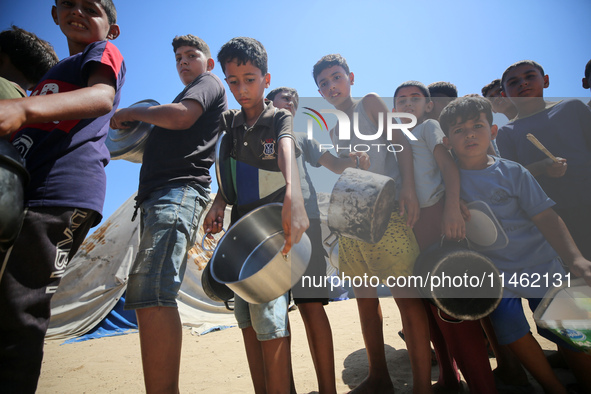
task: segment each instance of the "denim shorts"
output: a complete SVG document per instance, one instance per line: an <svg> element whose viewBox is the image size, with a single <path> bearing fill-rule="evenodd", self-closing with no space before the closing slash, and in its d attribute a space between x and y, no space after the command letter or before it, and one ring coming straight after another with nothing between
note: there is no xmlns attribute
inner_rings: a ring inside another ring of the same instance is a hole
<svg viewBox="0 0 591 394"><path fill-rule="evenodd" d="M209 200L209 190L197 185L173 184L164 188L156 189L141 203L141 221L140 226L141 236L137 254L130 272L126 296L125 309L135 309L160 306L169 307L177 307L176 299L185 273L187 258L187 253L194 244L201 216Z"/></svg>
<svg viewBox="0 0 591 394"><path fill-rule="evenodd" d="M288 325L288 313L289 293L287 293L267 303L259 304L252 304L235 295L234 304L234 313L240 329L243 329L252 326L256 334L259 341L265 341L289 336Z"/></svg>

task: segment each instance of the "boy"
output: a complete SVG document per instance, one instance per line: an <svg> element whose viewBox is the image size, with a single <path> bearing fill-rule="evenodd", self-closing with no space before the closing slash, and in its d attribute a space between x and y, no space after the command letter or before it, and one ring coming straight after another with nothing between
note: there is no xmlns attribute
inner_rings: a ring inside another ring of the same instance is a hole
<svg viewBox="0 0 591 394"><path fill-rule="evenodd" d="M421 208L419 219L413 228L420 250L424 252L430 245L440 242L442 233L448 240L465 239L465 223L460 210L460 182L458 168L448 150L443 144L444 135L437 121L426 118L433 108L429 91L425 85L416 81L407 81L396 88L394 95L394 112L411 113L417 118L417 126L410 129L416 140L410 140L413 156L415 182L419 204ZM451 324L441 317L442 313L433 304L425 302L431 324L430 334L440 362L440 376L436 387L443 389L454 389L460 387L459 376L453 362L453 358L457 362L465 377L471 392L485 393L494 392L494 380L491 370L480 324L476 321L467 321Z"/></svg>
<svg viewBox="0 0 591 394"><path fill-rule="evenodd" d="M591 60L588 60L590 61L586 64L584 73L584 77L582 80L582 87L585 89L591 89ZM590 100L587 105L591 108L591 100Z"/></svg>
<svg viewBox="0 0 591 394"><path fill-rule="evenodd" d="M12 25L11 29L5 30L0 33L0 99L17 98L26 97L26 91L31 90L35 87L46 72L58 62L58 58L50 44L34 34Z"/></svg>
<svg viewBox="0 0 591 394"><path fill-rule="evenodd" d="M108 129L108 121L117 107L124 78L125 66L121 54L109 40L115 39L119 34L114 5L110 0L94 1L58 1L51 11L53 19L67 38L70 55L50 70L33 90L31 97L0 101L0 136L12 133L11 140L26 160L31 179L25 191L25 216L21 231L12 248L0 256L3 273L0 284L0 387L9 392L32 393L36 388L42 361L44 336L49 322L51 297L55 292L69 260L75 253L90 228L100 222L106 187L105 166L111 157L104 143Z"/></svg>
<svg viewBox="0 0 591 394"><path fill-rule="evenodd" d="M334 172L339 174L343 172L345 168L356 166L359 159L359 168L368 169L370 164L367 154L363 152L352 152L348 158L337 158L327 151L322 152L318 141L308 139L305 132L294 133L296 138L296 146L300 149L301 153L297 158L298 169L304 201L310 225L306 232L310 239L312 246L312 254L308 268L303 277L318 277L312 283L325 283L320 287L305 287L301 279L292 289L294 301L301 313L304 323L319 385L319 393L336 393L335 380L333 343L330 323L323 306L329 304L328 289L325 282L326 274L326 261L320 225L320 212L318 206L316 193L306 166L306 162L315 167L323 166ZM296 89L285 87L280 87L273 90L267 95L267 99L271 100L276 108L289 110L295 116L299 102L299 97Z"/></svg>
<svg viewBox="0 0 591 394"><path fill-rule="evenodd" d="M224 44L218 54L218 60L226 77L226 81L233 95L241 106L241 110L228 110L222 116L220 128L231 136L233 143L231 154L236 161L236 177L248 190L242 189L237 183L237 202L232 209L232 223L255 208L268 203L283 201L282 222L286 241L282 253L287 255L293 243L297 243L308 226L296 163L291 113L286 110L277 110L272 103L264 98L264 91L270 84L270 75L267 71L267 53L262 44L253 38L237 37ZM291 378L288 320L288 292L276 299L264 304L249 304L235 294L234 312L243 336L253 384L256 393L289 393ZM203 226L205 233L221 232L226 204L219 192L204 220ZM260 194L253 196L253 190L261 190Z"/></svg>
<svg viewBox="0 0 591 394"><path fill-rule="evenodd" d="M148 107L133 107L119 110L111 120L111 128L124 128L127 122L143 121L155 125L146 142L135 209L141 208L141 239L136 258L130 271L125 309L135 309L139 326L145 385L148 392L178 391L182 333L182 328L176 300L184 275L187 259L187 252L193 245L201 215L209 200L211 178L208 170L214 162L217 127L221 113L227 109L225 90L220 79L211 72L215 65L208 46L200 37L189 35L175 37L172 42L178 76L185 87L171 104Z"/></svg>
<svg viewBox="0 0 591 394"><path fill-rule="evenodd" d="M412 228L418 218L419 209L415 192L411 146L400 130L396 129L392 136L392 141L388 141L385 133L372 142L403 147L398 155L384 149L371 149L367 152L371 161L370 172L392 177L397 183L397 198L400 208L392 213L386 233L378 243L371 244L345 237L339 238L339 270L349 277L369 275L385 280L390 276L411 275L414 262L418 254L418 249ZM378 123L386 124L385 118L381 123L379 117L385 117L389 110L378 95L371 93L356 101L351 96L351 87L354 82L354 76L343 57L337 54L323 56L313 67L313 76L321 95L332 105L353 120L354 112L358 114L358 129L369 135L376 135ZM385 360L383 332L381 313L376 287L354 287L369 364L369 376L352 392L392 392L393 388ZM414 289L391 287L391 292L397 302L407 334L407 341L413 374L413 389L417 392L430 392L430 353L428 323L424 307ZM330 130L331 138L340 155L346 154L348 146L367 142L351 132L351 140L342 141L339 137L341 131L337 127ZM406 224L403 217L406 212L407 216Z"/></svg>
<svg viewBox="0 0 591 394"><path fill-rule="evenodd" d="M444 143L455 152L460 169L461 183L461 198L468 202L480 200L488 204L507 235L509 242L505 248L485 252L507 279L514 275L520 278L528 278L537 273L547 273L554 278L566 278L561 262L566 264L574 275L584 277L587 283L591 285L591 263L583 257L575 245L562 220L551 208L554 204L543 191L530 173L522 166L508 160L488 155L487 150L491 139L496 138L497 126L492 124L492 109L489 101L479 97L465 97L455 100L446 107L439 118L445 135ZM497 309L490 315L499 343L508 345L525 367L547 392L558 393L566 392L551 369L539 345L531 333L523 311L521 298L527 298L533 311L546 292L546 286L522 287L506 279L504 286L504 295ZM567 348L559 339L540 329L540 334L557 343L586 391L591 390L588 373L591 368L591 356Z"/></svg>
<svg viewBox="0 0 591 394"><path fill-rule="evenodd" d="M457 87L453 84L449 82L440 81L432 83L427 86L433 103L433 109L429 113L428 117L431 119L438 120L441 112L446 105L454 99L458 97Z"/></svg>
<svg viewBox="0 0 591 394"><path fill-rule="evenodd" d="M493 112L497 113L501 113L505 115L510 121L517 116L517 110L511 101L502 95L501 80L497 78L482 88L481 91L483 96L491 101L492 108Z"/></svg>
<svg viewBox="0 0 591 394"><path fill-rule="evenodd" d="M530 60L515 63L506 69L502 77L503 94L511 100L518 110L517 118L499 130L497 143L501 157L518 162L528 169L551 199L556 203L555 209L564 221L583 256L591 260L591 233L589 225L591 221L591 137L591 112L585 104L578 100L567 100L556 103L548 103L544 100L543 91L549 84L549 78L539 64ZM547 157L526 138L528 133L532 134L551 152L559 158L557 163Z"/></svg>

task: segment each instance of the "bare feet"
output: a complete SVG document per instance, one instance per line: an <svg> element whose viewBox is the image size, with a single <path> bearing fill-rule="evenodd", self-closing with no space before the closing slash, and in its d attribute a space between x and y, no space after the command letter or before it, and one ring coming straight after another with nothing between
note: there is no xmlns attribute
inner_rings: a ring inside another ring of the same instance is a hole
<svg viewBox="0 0 591 394"><path fill-rule="evenodd" d="M350 394L391 394L395 393L394 386L388 375L387 379L371 379L368 377L355 388L348 393Z"/></svg>

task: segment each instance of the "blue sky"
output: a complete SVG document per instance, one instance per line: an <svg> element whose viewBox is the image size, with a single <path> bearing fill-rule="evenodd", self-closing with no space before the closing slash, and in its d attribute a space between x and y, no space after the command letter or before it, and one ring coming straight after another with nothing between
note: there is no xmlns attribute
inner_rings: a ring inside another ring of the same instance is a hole
<svg viewBox="0 0 591 394"><path fill-rule="evenodd" d="M410 79L418 80L426 84L437 81L450 81L457 86L460 94L479 93L482 86L501 75L506 67L518 60L533 59L541 63L551 80L545 95L549 97L589 97L589 92L581 88L584 66L591 57L589 38L591 34L591 2L587 0L548 1L544 0L500 0L488 1L466 0L443 1L431 0L397 1L326 1L268 2L222 1L215 2L191 1L116 0L121 35L114 42L125 57L127 72L120 108L150 97L162 103L170 103L183 87L176 72L171 42L174 36L191 33L204 39L209 45L214 56L225 42L236 36L252 36L264 44L268 53L272 87L285 85L297 88L301 97L318 97L317 88L311 76L312 65L322 56L331 53L342 53L355 75L354 96L376 91L389 106L396 85ZM0 3L0 29L4 30L13 24L33 32L52 43L60 59L69 55L66 40L52 20L50 12L54 0L20 0ZM118 160L107 165L108 184L104 213L105 219L137 190L140 165ZM214 72L223 79L221 68L216 64ZM230 93L230 108L238 108Z"/></svg>

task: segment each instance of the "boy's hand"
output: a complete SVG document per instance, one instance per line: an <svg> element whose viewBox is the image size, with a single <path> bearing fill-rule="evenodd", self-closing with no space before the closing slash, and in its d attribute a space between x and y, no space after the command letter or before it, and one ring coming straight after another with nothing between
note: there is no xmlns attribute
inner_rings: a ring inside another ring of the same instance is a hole
<svg viewBox="0 0 591 394"><path fill-rule="evenodd" d="M567 169L566 159L562 158L557 158L559 161L559 163L554 162L551 158L547 158L543 160L545 166L544 168L546 176L556 178L564 176Z"/></svg>
<svg viewBox="0 0 591 394"><path fill-rule="evenodd" d="M291 199L287 193L286 194L283 204L282 213L282 225L285 237L285 244L281 254L287 255L293 245L299 242L303 234L309 226L309 221L303 204L295 203L292 205Z"/></svg>
<svg viewBox="0 0 591 394"><path fill-rule="evenodd" d="M358 168L362 169L363 170L367 170L370 168L371 162L370 164L370 159L367 153L365 152L350 152L349 157L355 162L355 166L357 166L357 159L358 161Z"/></svg>
<svg viewBox="0 0 591 394"><path fill-rule="evenodd" d="M0 100L0 136L5 136L21 128L25 123L27 119L26 112L19 102L22 100L26 100L28 98L21 98L23 99L4 100Z"/></svg>
<svg viewBox="0 0 591 394"><path fill-rule="evenodd" d="M221 197L221 193L218 193L215 198L213 203L210 209L207 213L204 219L203 226L204 232L209 239L214 239L212 235L220 232L223 228L223 221L225 212L226 204Z"/></svg>
<svg viewBox="0 0 591 394"><path fill-rule="evenodd" d="M399 202L400 209L399 213L401 217L407 212L407 220L406 225L412 228L419 218L420 212L420 208L416 194L415 188L405 187L403 186L400 193Z"/></svg>
<svg viewBox="0 0 591 394"><path fill-rule="evenodd" d="M460 199L460 210L464 221L469 221L471 218L471 214L466 202L465 200Z"/></svg>
<svg viewBox="0 0 591 394"><path fill-rule="evenodd" d="M451 207L445 206L443 213L442 225L443 233L448 240L460 240L465 238L466 236L465 222L459 205L456 207Z"/></svg>
<svg viewBox="0 0 591 394"><path fill-rule="evenodd" d="M570 266L571 272L577 277L582 277L585 281L588 286L591 286L591 262L587 260L581 256L575 259Z"/></svg>
<svg viewBox="0 0 591 394"><path fill-rule="evenodd" d="M113 129L125 129L130 128L133 123L138 121L133 117L133 109L127 108L118 109L112 117L110 121L110 127Z"/></svg>

